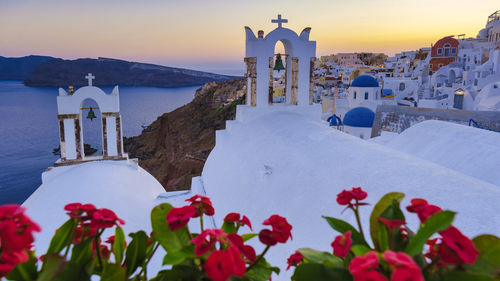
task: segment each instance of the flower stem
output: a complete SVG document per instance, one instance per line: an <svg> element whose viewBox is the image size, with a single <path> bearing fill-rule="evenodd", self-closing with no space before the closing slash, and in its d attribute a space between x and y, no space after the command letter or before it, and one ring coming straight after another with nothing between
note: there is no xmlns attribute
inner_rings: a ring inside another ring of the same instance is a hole
<svg viewBox="0 0 500 281"><path fill-rule="evenodd" d="M96 236L94 241L97 254L99 264L101 268L102 271L103 269L103 263L100 251L100 247L99 240L100 237L104 231L104 229L100 232L99 232L97 236Z"/></svg>
<svg viewBox="0 0 500 281"><path fill-rule="evenodd" d="M356 219L360 232L361 236L365 237L364 236L364 235L360 219L359 214L359 206L360 205L356 204L356 206L353 210L355 214ZM357 203L357 201L355 202Z"/></svg>
<svg viewBox="0 0 500 281"><path fill-rule="evenodd" d="M200 233L204 231L203 216L203 214L201 214L200 217Z"/></svg>
<svg viewBox="0 0 500 281"><path fill-rule="evenodd" d="M141 270L137 276L139 277L140 276L144 273L144 280L147 280L147 266L151 259L154 254L158 248L160 244L157 241L153 249L143 265Z"/></svg>
<svg viewBox="0 0 500 281"><path fill-rule="evenodd" d="M255 261L247 268L246 272L247 272L252 269L255 265L257 265L260 261L270 248L272 246L267 245L265 249L264 250L261 255L259 255Z"/></svg>

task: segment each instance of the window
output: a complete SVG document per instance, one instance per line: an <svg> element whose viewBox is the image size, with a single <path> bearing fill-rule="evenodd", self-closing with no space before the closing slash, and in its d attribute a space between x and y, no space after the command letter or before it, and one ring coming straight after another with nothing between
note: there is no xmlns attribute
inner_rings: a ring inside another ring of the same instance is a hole
<svg viewBox="0 0 500 281"><path fill-rule="evenodd" d="M404 91L405 89L405 83L400 83L399 87L399 91Z"/></svg>
<svg viewBox="0 0 500 281"><path fill-rule="evenodd" d="M354 92L353 100L354 99L356 99L357 93L358 92Z"/></svg>
<svg viewBox="0 0 500 281"><path fill-rule="evenodd" d="M369 96L368 92L365 92L365 96L364 99L367 100L368 100L368 94Z"/></svg>
<svg viewBox="0 0 500 281"><path fill-rule="evenodd" d="M433 65L431 64L429 64L429 69L432 69L433 67Z"/></svg>
<svg viewBox="0 0 500 281"><path fill-rule="evenodd" d="M452 54L456 54L456 48L452 48L451 51Z"/></svg>
<svg viewBox="0 0 500 281"><path fill-rule="evenodd" d="M443 48L438 48L437 50L437 54L441 55L443 50L441 49Z"/></svg>
<svg viewBox="0 0 500 281"><path fill-rule="evenodd" d="M440 64L439 63L438 68L440 68L444 65L442 64Z"/></svg>

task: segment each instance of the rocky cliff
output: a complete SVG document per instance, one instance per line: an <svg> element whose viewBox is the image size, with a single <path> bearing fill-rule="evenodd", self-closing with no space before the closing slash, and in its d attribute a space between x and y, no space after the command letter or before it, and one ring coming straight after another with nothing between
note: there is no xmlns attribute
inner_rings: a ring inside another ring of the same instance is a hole
<svg viewBox="0 0 500 281"><path fill-rule="evenodd" d="M246 86L244 78L221 82L213 82L205 84L202 88L198 89L192 102L173 111L162 115L138 136L124 139L125 149L131 158L139 158L139 165L156 177L166 190L182 190L190 187L192 177L200 175L205 161L215 144L215 131L224 129L226 120L234 119L237 104L243 103Z"/></svg>

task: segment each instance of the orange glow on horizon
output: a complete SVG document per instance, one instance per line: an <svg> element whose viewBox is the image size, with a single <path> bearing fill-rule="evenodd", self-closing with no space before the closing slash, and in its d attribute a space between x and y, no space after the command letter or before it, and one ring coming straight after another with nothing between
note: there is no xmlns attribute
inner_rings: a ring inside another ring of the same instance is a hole
<svg viewBox="0 0 500 281"><path fill-rule="evenodd" d="M499 9L498 0L477 0L472 8L467 0L449 0L437 2L430 0L413 1L407 0L359 0L342 3L326 0L309 1L287 0L272 1L257 0L247 3L229 0L211 1L186 0L181 2L153 0L148 1L118 0L103 1L92 0L80 2L51 0L41 2L33 0L17 1L0 0L0 26L7 27L0 29L0 56L22 56L32 54L48 55L70 59L82 57L108 57L164 64L196 63L209 65L242 64L244 53L244 26L249 25L255 33L261 28L267 33L276 27L269 21L279 13L290 22L284 26L298 32L308 26L312 27L311 39L317 41L317 56L341 52L383 52L391 55L398 52L426 47L445 36L464 33L469 37L475 37L478 31L484 27L488 15Z"/></svg>

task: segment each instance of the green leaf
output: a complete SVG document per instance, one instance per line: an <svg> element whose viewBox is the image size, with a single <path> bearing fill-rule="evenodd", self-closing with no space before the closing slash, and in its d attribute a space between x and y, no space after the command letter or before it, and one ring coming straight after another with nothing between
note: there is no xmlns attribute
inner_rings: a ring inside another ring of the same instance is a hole
<svg viewBox="0 0 500 281"><path fill-rule="evenodd" d="M203 273L199 271L198 266L184 265L175 265L169 270L164 270L160 271L156 277L150 280L153 281L170 281L174 280L176 281L183 280L203 280Z"/></svg>
<svg viewBox="0 0 500 281"><path fill-rule="evenodd" d="M236 233L237 229L236 224L234 223L230 223L224 222L222 226L223 231L228 234Z"/></svg>
<svg viewBox="0 0 500 281"><path fill-rule="evenodd" d="M425 244L432 235L449 227L453 221L455 214L454 212L446 210L434 214L427 219L424 224L422 224L420 228L415 235L406 248L405 251L409 256L414 256L422 252Z"/></svg>
<svg viewBox="0 0 500 281"><path fill-rule="evenodd" d="M472 265L467 266L467 269L472 272L480 273L493 274L500 272L500 238L493 235L481 235L472 239L474 244L480 253L477 261Z"/></svg>
<svg viewBox="0 0 500 281"><path fill-rule="evenodd" d="M484 274L471 273L462 271L452 271L447 273L443 276L441 280L444 281L473 281L498 281L498 280L494 278Z"/></svg>
<svg viewBox="0 0 500 281"><path fill-rule="evenodd" d="M34 255L32 253L28 253L29 259L27 262L19 264L12 270L6 278L8 280L25 281L29 281L36 280L38 272L37 271L37 267L34 259Z"/></svg>
<svg viewBox="0 0 500 281"><path fill-rule="evenodd" d="M154 237L167 252L172 251L176 251L180 250L185 246L190 245L190 241L186 226L176 231L171 231L166 220L166 216L169 211L173 208L170 204L166 203L162 203L154 208L151 213L151 221Z"/></svg>
<svg viewBox="0 0 500 281"><path fill-rule="evenodd" d="M87 263L91 261L93 253L92 252L92 244L94 241L93 237L87 239L81 243L77 245L74 246L72 250L71 261L76 264L82 266L86 265Z"/></svg>
<svg viewBox="0 0 500 281"><path fill-rule="evenodd" d="M132 240L127 248L126 254L125 263L127 270L126 272L127 276L131 276L136 270L146 259L146 249L147 241L148 237L144 231L139 231L134 234Z"/></svg>
<svg viewBox="0 0 500 281"><path fill-rule="evenodd" d="M87 272L86 267L75 263L71 261L70 261L66 263L65 263L63 268L62 269L52 281L65 281L69 280L76 281L89 281L90 279L90 274Z"/></svg>
<svg viewBox="0 0 500 281"><path fill-rule="evenodd" d="M271 266L264 258L259 261L260 262L245 274L245 276L240 280L261 281L267 281L273 272L279 274L279 268L276 272L276 268Z"/></svg>
<svg viewBox="0 0 500 281"><path fill-rule="evenodd" d="M361 256L367 253L372 251L373 250L364 245L359 244L351 247L351 251L357 256Z"/></svg>
<svg viewBox="0 0 500 281"><path fill-rule="evenodd" d="M381 248L381 243L385 243L386 239L384 242L385 237L384 233L379 232L386 230L379 221L378 218L387 208L393 204L393 200L396 200L397 202L401 202L405 195L402 193L395 192L391 192L383 196L374 207L370 216L370 232L374 246L377 251L381 251L382 247Z"/></svg>
<svg viewBox="0 0 500 281"><path fill-rule="evenodd" d="M57 275L62 271L64 267L66 262L63 257L56 254L50 254L45 256L44 261L44 265L43 269L38 277L37 281L51 281L55 280Z"/></svg>
<svg viewBox="0 0 500 281"><path fill-rule="evenodd" d="M178 264L182 262L187 258L194 255L192 255L194 251L194 247L188 247L178 251L168 251L163 260L163 265L174 265Z"/></svg>
<svg viewBox="0 0 500 281"><path fill-rule="evenodd" d="M241 236L244 242L246 242L259 235L255 233L245 233L247 234L242 234Z"/></svg>
<svg viewBox="0 0 500 281"><path fill-rule="evenodd" d="M405 221L404 215L400 208L400 202L393 198L391 204L382 212L378 218L384 218L391 221L396 220ZM391 230L383 223L378 219L378 239L379 243L380 251L384 251L389 249L391 235L390 234ZM402 237L398 228L394 230L392 230L393 234L394 243L393 244L394 248L390 250L402 251L404 248Z"/></svg>
<svg viewBox="0 0 500 281"><path fill-rule="evenodd" d="M333 268L322 264L312 263L303 263L296 267L295 271L292 277L292 280L297 281L312 281L310 280L319 281L330 281L335 280L344 281L348 281L352 280L352 277L348 271L342 268Z"/></svg>
<svg viewBox="0 0 500 281"><path fill-rule="evenodd" d="M76 227L76 223L77 223L75 219L69 219L57 230L50 243L46 255L54 253L58 253L71 243Z"/></svg>
<svg viewBox="0 0 500 281"><path fill-rule="evenodd" d="M121 264L122 262L125 249L125 236L122 228L120 227L116 227L115 232L115 237L114 242L112 246L113 254L114 252L115 262L117 264Z"/></svg>
<svg viewBox="0 0 500 281"><path fill-rule="evenodd" d="M109 264L109 263L104 266L104 270L101 277L101 281L122 281L126 280L126 269L116 264Z"/></svg>
<svg viewBox="0 0 500 281"><path fill-rule="evenodd" d="M305 260L312 263L319 263L334 267L343 267L344 263L343 264L343 260L336 256L335 256L328 252L323 252L308 248L302 248L297 250L303 255Z"/></svg>
<svg viewBox="0 0 500 281"><path fill-rule="evenodd" d="M362 235L350 224L342 220L336 218L323 216L323 217L329 224L333 229L343 234L350 230L352 232L351 237L353 244L353 245L360 244L364 245L368 247L369 247L368 243L367 243Z"/></svg>

